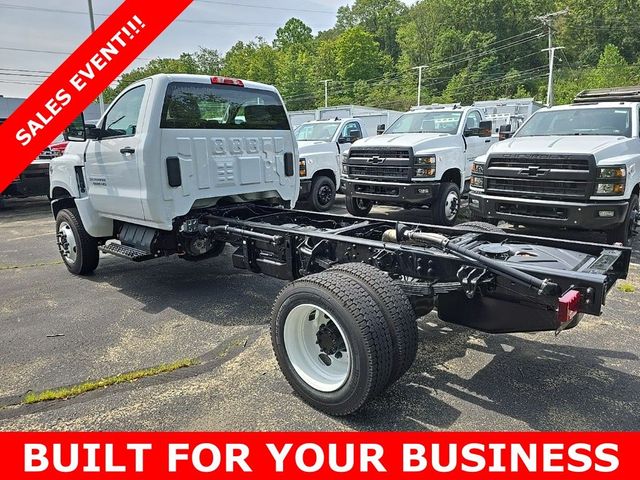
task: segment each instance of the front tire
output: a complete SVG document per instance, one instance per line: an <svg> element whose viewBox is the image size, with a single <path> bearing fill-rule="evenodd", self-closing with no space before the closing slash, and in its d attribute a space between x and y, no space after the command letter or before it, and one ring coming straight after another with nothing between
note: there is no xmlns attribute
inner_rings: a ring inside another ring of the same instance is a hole
<svg viewBox="0 0 640 480"><path fill-rule="evenodd" d="M384 316L376 302L358 282L346 275L327 271L300 279L286 286L279 294L274 304L271 325L272 344L280 369L295 392L306 402L315 408L331 415L341 416L353 413L386 388L391 374L393 349L391 336Z"/></svg>
<svg viewBox="0 0 640 480"><path fill-rule="evenodd" d="M62 258L68 270L75 275L87 275L93 272L97 268L99 261L99 253L97 240L86 232L77 209L75 208L61 209L56 216L56 230L58 247Z"/></svg>
<svg viewBox="0 0 640 480"><path fill-rule="evenodd" d="M361 198L355 198L351 196L346 196L345 201L346 207L348 212L352 215L358 217L365 217L369 214L373 207L373 202L369 200Z"/></svg>
<svg viewBox="0 0 640 480"><path fill-rule="evenodd" d="M334 204L336 196L336 188L335 184L331 178L324 176L318 176L313 181L310 198L312 206L315 211L323 212L329 210Z"/></svg>
<svg viewBox="0 0 640 480"><path fill-rule="evenodd" d="M607 234L607 240L609 244L620 243L626 246L630 246L633 237L636 232L636 230L638 223L637 216L639 211L640 211L638 195L635 194L630 197L628 212L624 222L614 229L606 232Z"/></svg>
<svg viewBox="0 0 640 480"><path fill-rule="evenodd" d="M446 182L441 184L440 190L437 198L432 207L434 223L439 225L450 226L454 225L456 219L460 208L460 190L456 184Z"/></svg>

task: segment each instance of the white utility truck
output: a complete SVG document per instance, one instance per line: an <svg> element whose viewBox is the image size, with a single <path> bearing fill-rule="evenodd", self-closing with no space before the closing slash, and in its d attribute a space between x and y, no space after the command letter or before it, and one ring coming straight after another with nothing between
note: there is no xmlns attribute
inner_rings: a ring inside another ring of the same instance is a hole
<svg viewBox="0 0 640 480"><path fill-rule="evenodd" d="M492 143L497 141L497 137L492 136L492 122L486 120L479 108L435 105L415 108L403 115L380 135L360 140L353 145L342 166L347 209L354 216L366 216L375 204L400 206L405 208L428 207L432 210L435 223L449 226L454 224L459 210L461 193L465 190L471 175L471 164L478 157L486 153Z"/></svg>
<svg viewBox="0 0 640 480"><path fill-rule="evenodd" d="M52 160L51 191L59 251L69 272L85 276L98 268L99 251L139 262L174 254L191 261L222 254L226 244L234 247L227 256L236 267L290 281L275 300L271 321L272 343L280 368L293 389L310 405L336 416L352 413L396 381L411 365L417 353L418 332L416 318L437 306L441 319L489 332L559 331L576 326L583 314L599 315L606 295L617 279L627 276L631 252L627 248L513 236L488 224L472 224L450 228L357 218L291 209L299 195L299 166L295 140L280 94L271 86L228 78L178 74L153 76L126 87L95 126L86 126L82 116L67 129L66 138L71 141L63 156ZM212 289L209 301L216 303L216 292ZM144 282L144 267L136 272Z"/></svg>
<svg viewBox="0 0 640 480"><path fill-rule="evenodd" d="M301 200L308 200L314 211L328 211L334 204L336 192L340 187L341 164L342 156L349 151L351 144L358 140L369 135L362 121L355 118L340 119L336 118L331 120L311 121L303 123L295 131L300 158L300 164Z"/></svg>
<svg viewBox="0 0 640 480"><path fill-rule="evenodd" d="M573 104L539 110L508 140L495 145L474 164L469 207L476 218L495 223L502 220L518 224L605 231L610 243L618 242L628 245L640 222L638 199L640 192L640 87L588 90L577 96Z"/></svg>

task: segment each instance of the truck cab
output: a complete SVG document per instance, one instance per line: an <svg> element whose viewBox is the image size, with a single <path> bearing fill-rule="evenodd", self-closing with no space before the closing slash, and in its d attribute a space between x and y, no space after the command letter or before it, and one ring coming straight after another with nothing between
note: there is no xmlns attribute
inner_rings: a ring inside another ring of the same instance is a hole
<svg viewBox="0 0 640 480"><path fill-rule="evenodd" d="M300 158L301 199L308 200L312 208L317 211L325 211L330 209L335 200L336 192L340 189L341 161L342 155L349 151L352 143L367 136L366 128L361 120L355 118L335 119L328 120L308 121L299 126L295 132Z"/></svg>
<svg viewBox="0 0 640 480"><path fill-rule="evenodd" d="M354 216L367 216L374 204L399 206L407 208L428 207L432 210L435 223L451 226L455 221L459 210L461 193L465 190L471 174L471 166L474 160L485 153L497 138L492 136L492 126L478 107L442 106L418 107L400 117L380 135L360 140L353 145L341 168L345 185L347 210Z"/></svg>
<svg viewBox="0 0 640 480"><path fill-rule="evenodd" d="M640 192L640 87L633 88L588 90L579 94L572 104L539 110L508 140L495 145L474 163L469 207L476 218L494 222L502 220L518 224L601 231L606 232L609 242L628 245L636 231L639 219L638 196Z"/></svg>
<svg viewBox="0 0 640 480"><path fill-rule="evenodd" d="M160 74L147 78L128 87L114 100L97 125L85 125L82 117L69 127L66 136L70 143L64 155L52 161L51 184L52 210L57 219L58 237L62 255L70 269L87 272L97 266L97 248L117 250L133 256L155 255L158 251L178 253L186 258L197 258L216 251L216 246L179 232L183 220L208 207L223 204L247 202L293 206L297 200L299 188L296 143L281 96L273 86L234 79L196 75L173 75ZM87 236L92 239L84 250L91 250L80 253L79 241ZM114 238L120 246L105 243Z"/></svg>

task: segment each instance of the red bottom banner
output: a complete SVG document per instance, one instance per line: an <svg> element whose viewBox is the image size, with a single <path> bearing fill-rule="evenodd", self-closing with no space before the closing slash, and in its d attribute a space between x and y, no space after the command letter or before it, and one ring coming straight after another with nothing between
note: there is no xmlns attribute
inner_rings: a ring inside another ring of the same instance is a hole
<svg viewBox="0 0 640 480"><path fill-rule="evenodd" d="M3 478L14 480L26 478L39 479L111 478L115 479L212 478L254 478L258 479L337 478L474 478L478 479L515 478L555 478L570 479L610 478L615 479L638 478L640 433L207 433L0 433L3 463Z"/></svg>

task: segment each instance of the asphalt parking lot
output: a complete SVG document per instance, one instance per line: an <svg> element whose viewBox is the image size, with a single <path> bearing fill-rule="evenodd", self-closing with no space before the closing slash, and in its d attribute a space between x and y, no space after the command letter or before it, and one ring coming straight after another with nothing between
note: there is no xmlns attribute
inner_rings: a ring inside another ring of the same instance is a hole
<svg viewBox="0 0 640 480"><path fill-rule="evenodd" d="M578 327L557 337L552 333L497 335L492 336L440 322L434 313L419 320L420 348L414 367L392 388L353 417L337 419L316 412L296 397L278 370L271 349L267 326L273 299L285 283L232 268L228 250L221 257L193 264L173 257L137 264L106 256L93 276L81 279L68 274L57 252L53 223L46 200L8 200L0 214L0 430L542 430L640 430L640 239L636 239L629 291L613 290L603 317L586 317ZM181 360L194 360L196 365L164 374L107 387L66 400L22 404L23 395ZM429 222L428 212L376 208L373 214L388 218ZM584 240L605 241L600 235L577 235ZM518 233L550 234L521 228ZM346 214L343 200L334 211ZM553 235L576 235L554 231Z"/></svg>

